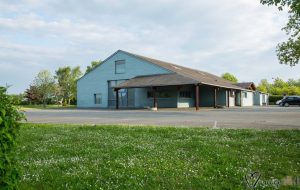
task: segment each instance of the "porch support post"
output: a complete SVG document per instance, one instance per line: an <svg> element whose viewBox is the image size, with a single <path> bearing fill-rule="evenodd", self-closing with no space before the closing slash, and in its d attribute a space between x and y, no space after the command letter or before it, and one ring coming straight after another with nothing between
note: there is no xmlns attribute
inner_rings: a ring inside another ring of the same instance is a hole
<svg viewBox="0 0 300 190"><path fill-rule="evenodd" d="M218 88L214 87L214 99L213 104L214 102L214 108L218 107L217 106L217 89Z"/></svg>
<svg viewBox="0 0 300 190"><path fill-rule="evenodd" d="M227 107L230 107L230 90L227 89L226 91L227 93L227 105L226 103Z"/></svg>
<svg viewBox="0 0 300 190"><path fill-rule="evenodd" d="M154 109L158 110L157 109L158 105L157 100L156 87L153 87L153 105Z"/></svg>
<svg viewBox="0 0 300 190"><path fill-rule="evenodd" d="M195 89L195 103L196 111L200 110L199 109L199 102L200 104L199 97L199 86L200 85L196 84Z"/></svg>
<svg viewBox="0 0 300 190"><path fill-rule="evenodd" d="M116 108L118 111L119 107L119 89L115 89L116 95Z"/></svg>
<svg viewBox="0 0 300 190"><path fill-rule="evenodd" d="M243 101L242 99L243 99L242 91L240 91L240 107L244 106L242 105Z"/></svg>

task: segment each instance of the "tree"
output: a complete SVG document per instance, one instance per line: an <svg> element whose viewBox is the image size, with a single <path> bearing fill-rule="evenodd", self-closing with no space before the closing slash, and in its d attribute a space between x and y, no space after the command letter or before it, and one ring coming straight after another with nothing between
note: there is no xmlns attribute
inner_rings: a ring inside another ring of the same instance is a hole
<svg viewBox="0 0 300 190"><path fill-rule="evenodd" d="M82 75L80 69L80 67L76 67L72 69L70 69L72 68L68 66L66 67L59 68L56 72L56 74L55 78L57 79L60 90L63 100L68 102L68 104L70 104L70 100L76 97L77 92L76 83L77 79Z"/></svg>
<svg viewBox="0 0 300 190"><path fill-rule="evenodd" d="M277 56L281 64L286 64L292 66L294 66L299 63L300 57L300 1L298 0L261 0L259 1L263 4L269 5L267 6L273 5L277 6L280 11L285 7L289 7L289 20L287 24L282 30L284 30L289 37L287 41L279 44L277 46Z"/></svg>
<svg viewBox="0 0 300 190"><path fill-rule="evenodd" d="M72 83L71 84L72 98L75 99L77 98L77 81L82 75L82 73L79 66L74 68L73 67L71 74L71 79ZM70 102L69 103L70 105Z"/></svg>
<svg viewBox="0 0 300 190"><path fill-rule="evenodd" d="M24 103L24 94L20 93L21 94L11 94L10 96L12 100L15 105L19 105L23 103Z"/></svg>
<svg viewBox="0 0 300 190"><path fill-rule="evenodd" d="M92 61L90 66L87 66L85 74L86 74L91 71L96 67L101 64L102 64L102 61L100 60L96 60L98 61Z"/></svg>
<svg viewBox="0 0 300 190"><path fill-rule="evenodd" d="M227 73L223 73L225 74L222 74L221 78L222 76L222 78L232 82L235 83L239 82L238 81L238 80L233 74Z"/></svg>
<svg viewBox="0 0 300 190"><path fill-rule="evenodd" d="M265 93L268 93L270 89L270 85L266 79L262 79L258 86L257 87L258 90Z"/></svg>
<svg viewBox="0 0 300 190"><path fill-rule="evenodd" d="M41 98L41 94L40 96L39 91L37 87L33 85L30 85L28 89L26 89L24 97L25 97L30 104L36 104L42 101Z"/></svg>
<svg viewBox="0 0 300 190"><path fill-rule="evenodd" d="M38 73L34 80L34 87L35 85L37 89L43 103L44 107L46 107L47 101L49 99L53 97L55 90L55 80L54 78L48 70L43 70Z"/></svg>
<svg viewBox="0 0 300 190"><path fill-rule="evenodd" d="M14 157L13 153L16 143L16 139L20 126L20 121L25 119L24 115L18 110L10 96L6 94L6 88L0 86L0 189L16 189L17 180L19 177L19 173L16 164L15 155Z"/></svg>

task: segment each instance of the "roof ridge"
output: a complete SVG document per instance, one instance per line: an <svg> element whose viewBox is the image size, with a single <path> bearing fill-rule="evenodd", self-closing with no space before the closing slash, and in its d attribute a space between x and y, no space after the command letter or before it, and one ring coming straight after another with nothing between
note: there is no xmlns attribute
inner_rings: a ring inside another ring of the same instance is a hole
<svg viewBox="0 0 300 190"><path fill-rule="evenodd" d="M147 60L148 59L161 62L167 64L174 66L182 67L183 68L197 71L204 72L206 71L200 71L200 70L188 67L173 63L157 59L150 57L149 57L142 55L137 54L122 50L120 50L120 51L130 54L134 56L136 56L143 59L143 58Z"/></svg>
<svg viewBox="0 0 300 190"><path fill-rule="evenodd" d="M200 84L199 78L191 75L193 74L182 71L182 69L184 70L188 70L195 73L196 71L198 75L199 74L206 75L210 78L214 78L215 82L219 82L220 81L229 85L231 85L234 87L240 88L229 81L218 76L207 72L206 71L202 71L197 69L191 68L176 64L160 60L133 53L122 50L119 50L133 56L137 57L141 59L169 70L173 72L189 78L194 80L198 80ZM159 64L157 63L158 61L159 63ZM171 66L172 68L169 67Z"/></svg>

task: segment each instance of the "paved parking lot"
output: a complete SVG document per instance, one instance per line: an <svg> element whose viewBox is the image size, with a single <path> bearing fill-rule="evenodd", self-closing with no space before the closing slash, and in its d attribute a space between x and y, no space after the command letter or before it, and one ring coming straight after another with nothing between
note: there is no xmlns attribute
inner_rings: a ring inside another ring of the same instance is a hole
<svg viewBox="0 0 300 190"><path fill-rule="evenodd" d="M216 126L220 128L265 128L288 129L300 129L300 107L254 107L250 108L210 109L203 109L197 112L192 109L161 109L157 112L146 110L101 110L81 109L59 110L27 110L25 113L29 122L36 123L60 123L83 124L111 124L148 125L171 126L190 126L194 127L205 126L211 127Z"/></svg>

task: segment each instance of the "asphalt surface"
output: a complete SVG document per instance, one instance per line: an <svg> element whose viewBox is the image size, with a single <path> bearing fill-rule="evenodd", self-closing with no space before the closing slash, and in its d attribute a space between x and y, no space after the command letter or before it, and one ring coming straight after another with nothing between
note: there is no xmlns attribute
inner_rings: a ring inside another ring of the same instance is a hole
<svg viewBox="0 0 300 190"><path fill-rule="evenodd" d="M300 129L300 107L250 107L248 108L204 109L197 112L193 109L160 109L159 111L141 110L101 110L81 109L59 110L27 110L25 113L27 117L27 122L34 123L59 123L82 124L112 124L135 125L145 125L168 126L214 127L221 128L248 128L281 129Z"/></svg>

